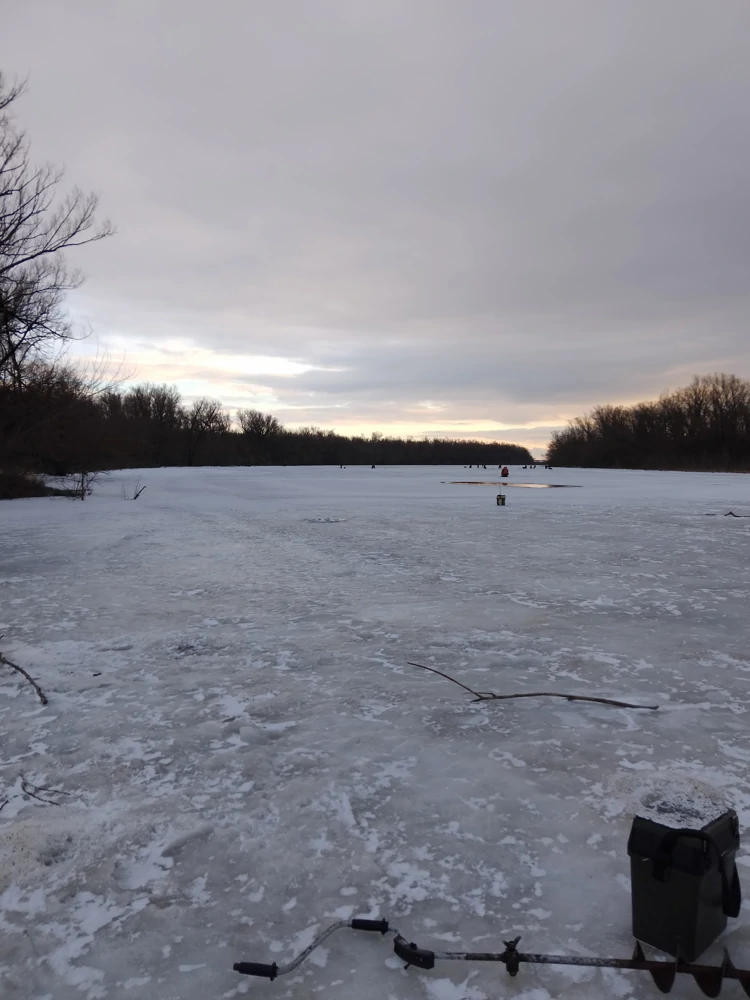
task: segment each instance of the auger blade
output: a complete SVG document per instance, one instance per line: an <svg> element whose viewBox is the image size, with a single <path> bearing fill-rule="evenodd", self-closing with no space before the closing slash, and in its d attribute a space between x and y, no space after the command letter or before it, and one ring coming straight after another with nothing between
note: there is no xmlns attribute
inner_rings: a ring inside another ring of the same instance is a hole
<svg viewBox="0 0 750 1000"><path fill-rule="evenodd" d="M737 971L732 962L728 951L725 947L724 952L724 958L723 967L726 973L730 974ZM750 997L750 981L748 981L744 978L738 980L746 996ZM736 978L735 976L731 976L731 978Z"/></svg>
<svg viewBox="0 0 750 1000"><path fill-rule="evenodd" d="M674 984L677 972L677 960L673 963L659 963L661 967L657 969L652 966L649 971L652 978L659 991L665 994L670 993Z"/></svg>
<svg viewBox="0 0 750 1000"><path fill-rule="evenodd" d="M692 973L694 979L700 990L708 997L715 998L720 995L725 974L726 968L726 962L717 968Z"/></svg>
<svg viewBox="0 0 750 1000"><path fill-rule="evenodd" d="M646 961L645 954L639 941L636 941L633 953L632 960L637 961Z"/></svg>

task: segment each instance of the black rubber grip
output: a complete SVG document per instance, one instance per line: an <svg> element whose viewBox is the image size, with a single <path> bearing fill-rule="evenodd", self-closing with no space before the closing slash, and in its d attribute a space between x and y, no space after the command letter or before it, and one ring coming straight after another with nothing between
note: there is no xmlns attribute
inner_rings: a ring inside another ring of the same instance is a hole
<svg viewBox="0 0 750 1000"><path fill-rule="evenodd" d="M276 963L270 964L247 962L240 962L233 965L233 970L238 973L245 975L261 977L273 980L277 977L278 967Z"/></svg>
<svg viewBox="0 0 750 1000"><path fill-rule="evenodd" d="M355 918L350 922L353 929L378 932L385 934L389 929L388 921L384 919L378 919Z"/></svg>

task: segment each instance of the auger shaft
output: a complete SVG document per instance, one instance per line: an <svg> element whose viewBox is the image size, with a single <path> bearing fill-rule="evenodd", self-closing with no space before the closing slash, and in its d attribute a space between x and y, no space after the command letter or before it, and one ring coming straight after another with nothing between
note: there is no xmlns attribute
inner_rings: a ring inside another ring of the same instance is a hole
<svg viewBox="0 0 750 1000"><path fill-rule="evenodd" d="M750 970L735 968L726 949L722 964L718 966L687 963L678 958L672 961L652 960L646 958L640 943L636 943L633 956L628 959L518 952L517 946L520 938L504 942L503 952L442 952L419 948L415 943L409 942L385 920L356 918L349 921L339 921L320 933L306 949L289 962L281 966L242 962L234 964L234 970L242 974L265 977L272 980L296 969L330 935L341 928L374 931L384 935L388 933L394 934L394 953L408 965L431 970L437 961L495 962L503 964L510 976L516 976L521 964L540 965L554 965L617 969L649 972L658 989L663 993L670 993L677 974L691 975L704 994L709 997L718 997L725 979L737 980L750 998Z"/></svg>
<svg viewBox="0 0 750 1000"><path fill-rule="evenodd" d="M712 997L719 996L724 979L733 979L740 983L746 995L750 998L750 970L737 969L733 966L728 951L724 951L724 959L720 967L679 961L647 960L640 945L636 944L632 959L605 958L584 956L553 955L518 952L515 947L517 942L506 942L506 950L500 953L454 952L434 953L434 960L494 961L503 963L510 975L516 976L520 964L553 965L617 969L649 972L658 988L665 993L669 993L678 974L691 975L705 995Z"/></svg>

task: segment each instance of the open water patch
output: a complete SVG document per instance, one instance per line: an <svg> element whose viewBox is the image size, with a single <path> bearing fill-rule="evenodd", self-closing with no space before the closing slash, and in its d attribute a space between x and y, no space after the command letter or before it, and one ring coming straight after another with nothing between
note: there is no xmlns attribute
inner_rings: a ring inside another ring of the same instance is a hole
<svg viewBox="0 0 750 1000"><path fill-rule="evenodd" d="M553 488L580 488L579 484L523 483L517 483L493 481L442 481L443 484L456 485L477 485L518 488L548 489Z"/></svg>

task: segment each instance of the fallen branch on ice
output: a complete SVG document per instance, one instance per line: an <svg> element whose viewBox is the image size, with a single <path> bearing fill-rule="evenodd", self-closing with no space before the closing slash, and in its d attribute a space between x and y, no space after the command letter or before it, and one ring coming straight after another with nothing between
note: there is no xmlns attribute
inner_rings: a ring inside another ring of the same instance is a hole
<svg viewBox="0 0 750 1000"><path fill-rule="evenodd" d="M24 776L21 776L21 786L23 793L31 797L44 804L55 805L60 805L61 802L53 799L41 797L38 793L41 792L58 795L69 795L70 793L60 789L55 789L44 786L37 786L28 781Z"/></svg>
<svg viewBox="0 0 750 1000"><path fill-rule="evenodd" d="M534 692L510 694L498 694L491 692L482 692L476 691L447 674L436 669L413 661L408 661L408 664L431 672L443 677L474 695L474 701L508 700L537 697L552 697L561 698L571 701L583 701L609 705L616 707L652 710L658 710L658 705L640 705L607 698L552 692Z"/></svg>
<svg viewBox="0 0 750 1000"><path fill-rule="evenodd" d="M46 706L48 704L48 700L41 688L34 679L30 676L26 670L9 660L0 652L0 663L13 669L20 673L26 678L36 691L42 704Z"/></svg>

